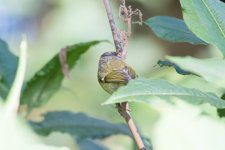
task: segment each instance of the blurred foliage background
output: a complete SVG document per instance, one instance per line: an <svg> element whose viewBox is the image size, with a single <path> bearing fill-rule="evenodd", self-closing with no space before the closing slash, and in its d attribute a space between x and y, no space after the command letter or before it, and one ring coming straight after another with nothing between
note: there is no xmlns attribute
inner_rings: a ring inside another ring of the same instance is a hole
<svg viewBox="0 0 225 150"><path fill-rule="evenodd" d="M99 85L97 78L98 59L103 52L110 51L114 51L111 32L102 0L38 0L19 0L21 1L9 0L6 1L0 0L0 38L6 41L16 55L18 52L19 43L22 33L26 33L28 37L29 47L28 67L26 78L27 80L62 48L75 43L84 42L92 40L108 40L111 42L105 42L92 48L86 53L81 58L75 67L70 73L71 79L65 79L61 88L51 99L48 104L40 108L34 110L28 118L32 120L41 120L40 114L48 111L57 110L70 110L76 112L84 112L90 115L117 123L125 122L117 113L113 106L101 106L101 103L105 101L109 96ZM207 46L196 46L186 43L172 43L158 39L148 27L144 25L141 26L133 25L133 33L127 49L128 51L127 60L128 64L134 68L139 75L149 78L163 78L168 80L173 83L182 84L182 86L199 88L203 91L211 91L221 94L221 91L197 77L191 77L177 75L173 68L161 68L155 64L166 55L184 56L189 55L201 58L205 58L213 56L220 56L221 54L215 47ZM178 18L182 18L181 8L178 0L127 0L127 4L142 11L143 15L143 21L153 16L173 16ZM149 137L153 133L149 133L159 115L156 110L145 105L144 104L131 104L132 113L142 132ZM59 133L55 133L42 140L49 145L65 145L77 149L73 139L68 135ZM122 136L113 136L102 141L111 149L131 149L131 141L128 137ZM118 12L119 0L111 0L111 3L116 21L120 28L126 28L118 18Z"/></svg>

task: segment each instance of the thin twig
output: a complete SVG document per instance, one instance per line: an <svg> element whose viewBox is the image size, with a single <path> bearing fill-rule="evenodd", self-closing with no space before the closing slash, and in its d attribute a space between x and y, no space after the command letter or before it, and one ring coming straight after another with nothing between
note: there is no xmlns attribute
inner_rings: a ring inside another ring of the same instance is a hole
<svg viewBox="0 0 225 150"><path fill-rule="evenodd" d="M139 23L137 24L142 25L142 14L140 10L138 9L132 10L134 9L130 6L132 5L126 6L126 2L125 0L121 0L121 3L119 7L119 18L123 20L123 21L127 26L127 31L125 30L119 30L119 34L121 41L122 39L123 46L125 49L128 45L128 41L130 38L132 34L132 24ZM136 21L135 22L131 20L136 16L138 16L139 19Z"/></svg>
<svg viewBox="0 0 225 150"><path fill-rule="evenodd" d="M129 107L128 102L124 102L120 104L121 103L118 103L116 104L118 111L123 118L125 119L130 130L136 143L139 150L146 150L145 146L141 138L137 128L134 122L130 113L130 111Z"/></svg>
<svg viewBox="0 0 225 150"><path fill-rule="evenodd" d="M110 5L108 0L103 0L104 2L105 7L107 14L108 18L112 33L113 37L116 50L116 51L118 54L122 54L123 50L122 44L121 43L120 38L118 34L114 18L112 12Z"/></svg>
<svg viewBox="0 0 225 150"><path fill-rule="evenodd" d="M118 111L123 118L125 119L130 130L136 143L139 150L146 150L145 146L143 142L135 124L131 116L129 109L128 103L126 102L122 103L118 103L116 104ZM103 0L104 2L105 7L108 17L112 33L114 41L115 46L116 48L116 52L120 55L122 59L125 59L126 52L123 48L121 43L122 43L119 35L118 32L113 16L111 8L108 0Z"/></svg>

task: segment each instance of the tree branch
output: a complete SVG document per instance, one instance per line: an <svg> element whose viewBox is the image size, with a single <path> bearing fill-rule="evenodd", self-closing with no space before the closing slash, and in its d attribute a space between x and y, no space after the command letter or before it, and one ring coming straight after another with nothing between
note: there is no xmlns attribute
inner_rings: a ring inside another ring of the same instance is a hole
<svg viewBox="0 0 225 150"><path fill-rule="evenodd" d="M143 142L136 126L134 122L130 113L130 111L129 107L128 102L124 102L120 104L121 103L118 103L116 104L118 111L122 117L126 120L128 126L132 134L137 146L139 150L146 150L145 146Z"/></svg>
<svg viewBox="0 0 225 150"><path fill-rule="evenodd" d="M130 130L136 143L139 150L146 150L145 145L144 145L140 135L134 122L131 116L129 109L128 103L126 102L122 103L117 103L116 106L121 116L125 119ZM126 53L122 46L120 37L118 33L118 32L113 16L111 8L109 2L109 0L103 0L104 2L105 7L107 14L111 29L114 41L114 43L116 48L116 52L120 55L122 59L125 59Z"/></svg>
<svg viewBox="0 0 225 150"><path fill-rule="evenodd" d="M122 54L123 50L122 44L121 43L120 38L118 34L117 29L114 18L112 12L110 5L108 0L102 0L104 1L104 5L107 13L108 18L112 33L113 37L116 50L116 51L118 54Z"/></svg>

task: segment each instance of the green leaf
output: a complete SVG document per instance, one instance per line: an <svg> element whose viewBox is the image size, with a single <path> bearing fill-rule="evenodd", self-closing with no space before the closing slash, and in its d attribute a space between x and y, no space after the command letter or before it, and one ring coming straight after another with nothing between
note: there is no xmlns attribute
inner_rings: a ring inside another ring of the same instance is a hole
<svg viewBox="0 0 225 150"><path fill-rule="evenodd" d="M2 99L6 99L7 96L9 92L9 87L5 85L5 84L0 81L0 97L2 97Z"/></svg>
<svg viewBox="0 0 225 150"><path fill-rule="evenodd" d="M217 109L217 112L220 117L225 117L225 109ZM224 93L221 97L221 99L225 100L225 95Z"/></svg>
<svg viewBox="0 0 225 150"><path fill-rule="evenodd" d="M55 92L59 89L64 78L64 74L62 72L61 66L58 54L56 54L47 64L36 73L32 79L28 82L23 94L21 103L24 104L28 104L29 108L35 107L39 107L46 103ZM94 41L90 42L77 44L70 46L67 47L67 62L69 69L72 69L81 55L87 51L90 47L95 45L99 43L101 41Z"/></svg>
<svg viewBox="0 0 225 150"><path fill-rule="evenodd" d="M111 104L124 102L128 101L129 102L146 102L148 103L159 98L167 101L172 102L171 99L172 98L176 97L193 104L196 104L209 103L214 106L218 108L225 108L225 102L215 95L210 93L205 93L198 90L194 89L187 88L174 85L164 80L156 79L150 79L152 80L142 78L138 78L130 81L127 86L123 87L122 87L111 96L104 104Z"/></svg>
<svg viewBox="0 0 225 150"><path fill-rule="evenodd" d="M85 140L78 141L78 143L81 149L84 150L108 150L108 148L107 148L102 145L101 145L98 143L92 140L88 139L83 139Z"/></svg>
<svg viewBox="0 0 225 150"><path fill-rule="evenodd" d="M18 58L14 55L10 51L8 46L7 43L0 39L0 96L4 99L5 99L13 82L16 72L18 62Z"/></svg>
<svg viewBox="0 0 225 150"><path fill-rule="evenodd" d="M224 16L225 12L225 4L218 0L180 0L183 12L183 15L185 22L192 32L193 32L199 37L205 41L211 44L216 45L222 52L224 56L225 54L225 20Z"/></svg>
<svg viewBox="0 0 225 150"><path fill-rule="evenodd" d="M158 16L156 17L152 17L145 21L145 24L152 29L152 30L159 38L172 42L187 42L195 45L200 44L207 45L207 43L197 37L189 30L183 20L173 17L162 16Z"/></svg>
<svg viewBox="0 0 225 150"><path fill-rule="evenodd" d="M122 134L126 135L131 136L130 132L126 125L122 125L122 124L118 125L107 122L106 121L91 117L88 116L83 113L74 113L66 111L57 111L55 112L50 112L44 115L45 119L41 122L31 122L32 127L37 133L41 135L46 136L53 132L58 132L67 133L74 137L75 139L79 139L80 140L88 138L93 139L100 139L113 135L118 134Z"/></svg>
<svg viewBox="0 0 225 150"><path fill-rule="evenodd" d="M207 81L214 83L222 87L225 87L225 77L223 73L225 72L225 60L217 58L201 59L199 59L191 57L166 57L167 59L176 64L180 67L186 70L194 73L202 77Z"/></svg>
<svg viewBox="0 0 225 150"><path fill-rule="evenodd" d="M199 17L196 13L196 11L193 6L192 1L194 0L180 0L181 5L182 9L183 16L185 23L191 31L195 33L196 35L202 39L203 39L207 42L210 41L210 37L209 37L207 32L205 28L202 25Z"/></svg>
<svg viewBox="0 0 225 150"><path fill-rule="evenodd" d="M194 74L181 68L176 64L171 62L172 61L164 60L165 61L160 60L156 63L161 67L166 67L164 66L169 67L174 67L174 68L178 74L187 75L189 75Z"/></svg>

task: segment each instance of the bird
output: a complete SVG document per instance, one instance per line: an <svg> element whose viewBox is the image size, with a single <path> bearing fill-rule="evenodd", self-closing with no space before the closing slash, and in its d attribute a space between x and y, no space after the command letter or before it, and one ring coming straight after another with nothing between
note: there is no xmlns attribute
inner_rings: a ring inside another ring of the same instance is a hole
<svg viewBox="0 0 225 150"><path fill-rule="evenodd" d="M127 83L131 80L136 78L137 76L134 70L135 69L133 69L125 63L121 56L116 52L106 52L102 54L99 60L98 71L98 80L101 86L104 90L110 94L113 94L119 87L127 85Z"/></svg>

